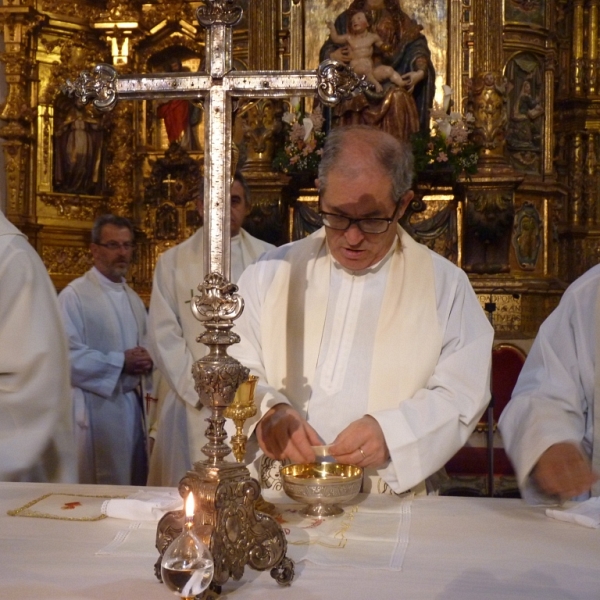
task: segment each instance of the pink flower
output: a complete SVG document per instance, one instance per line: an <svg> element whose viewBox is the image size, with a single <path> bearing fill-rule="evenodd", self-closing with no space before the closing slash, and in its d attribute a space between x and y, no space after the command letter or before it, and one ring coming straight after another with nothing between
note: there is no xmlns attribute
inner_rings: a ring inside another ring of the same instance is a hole
<svg viewBox="0 0 600 600"><path fill-rule="evenodd" d="M303 141L305 136L305 130L303 126L297 123L294 123L291 128L290 133L290 142L297 144Z"/></svg>
<svg viewBox="0 0 600 600"><path fill-rule="evenodd" d="M445 152L441 151L436 158L436 161L441 162L447 162L448 160L448 156Z"/></svg>
<svg viewBox="0 0 600 600"><path fill-rule="evenodd" d="M309 117L312 122L316 131L320 131L324 123L324 119L321 106L318 106Z"/></svg>

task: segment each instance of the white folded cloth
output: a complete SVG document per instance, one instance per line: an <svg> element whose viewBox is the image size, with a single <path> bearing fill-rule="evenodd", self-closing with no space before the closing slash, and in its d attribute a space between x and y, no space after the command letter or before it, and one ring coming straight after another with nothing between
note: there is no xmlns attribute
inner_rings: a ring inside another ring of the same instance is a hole
<svg viewBox="0 0 600 600"><path fill-rule="evenodd" d="M574 507L565 510L553 509L546 509L546 516L560 520L570 522L585 526L591 528L600 528L600 497L593 497L585 501L577 503Z"/></svg>
<svg viewBox="0 0 600 600"><path fill-rule="evenodd" d="M181 510L183 507L183 499L175 488L162 491L140 491L126 498L122 499L115 498L106 500L102 506L102 513L109 517L125 519L136 521L158 521L165 513L175 510Z"/></svg>

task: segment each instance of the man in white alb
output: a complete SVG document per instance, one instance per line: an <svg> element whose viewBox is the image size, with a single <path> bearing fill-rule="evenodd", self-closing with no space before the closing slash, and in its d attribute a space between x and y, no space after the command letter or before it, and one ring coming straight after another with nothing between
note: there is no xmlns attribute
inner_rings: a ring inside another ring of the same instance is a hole
<svg viewBox="0 0 600 600"><path fill-rule="evenodd" d="M201 449L207 442L204 433L207 427L206 419L211 412L200 404L192 375L192 364L207 353L206 347L195 340L203 330L201 323L193 316L190 303L204 277L203 260L203 228L201 227L192 237L175 247L164 252L158 259L155 271L149 313L149 348L158 369L170 388L161 401L150 465L149 484L175 486L196 461L204 459ZM231 280L235 282L246 267L273 246L248 234L241 226L250 209L249 189L242 175L238 172L231 187ZM203 203L199 202L198 210L203 216Z"/></svg>
<svg viewBox="0 0 600 600"><path fill-rule="evenodd" d="M132 224L125 218L112 215L98 217L93 227L90 248L94 265L86 274L70 283L59 295L59 302L68 338L71 364L71 379L78 450L80 483L145 485L147 476L145 393L150 386L149 376L153 365L149 353L142 345L146 332L146 311L142 300L126 283L124 278L130 264L134 248L134 233Z"/></svg>
<svg viewBox="0 0 600 600"><path fill-rule="evenodd" d="M565 292L558 306L542 325L521 372L510 401L502 413L499 424L505 448L514 466L523 498L530 503L545 503L600 496L600 366L597 361L600 354L600 264L591 269L573 283Z"/></svg>
<svg viewBox="0 0 600 600"><path fill-rule="evenodd" d="M319 169L320 208L324 227L305 239L269 252L243 273L238 285L246 306L235 330L243 340L229 351L258 377L256 431L260 448L271 459L305 462L316 460L312 445L331 444L330 453L335 460L366 467L365 491L425 492L424 480L438 470L465 443L489 400L489 370L493 332L463 271L410 238L396 223L413 197L411 186L413 163L411 149L388 134L363 125L336 129L328 135ZM262 485L269 484L262 469Z"/></svg>
<svg viewBox="0 0 600 600"><path fill-rule="evenodd" d="M72 407L69 389L68 348L61 321L54 287L42 261L25 236L0 211L0 481L59 482L76 482L76 460L72 418Z"/></svg>

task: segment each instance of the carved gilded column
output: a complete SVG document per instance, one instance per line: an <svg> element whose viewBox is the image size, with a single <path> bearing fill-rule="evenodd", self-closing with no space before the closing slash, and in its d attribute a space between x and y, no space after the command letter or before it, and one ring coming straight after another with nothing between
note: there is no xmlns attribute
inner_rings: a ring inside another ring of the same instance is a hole
<svg viewBox="0 0 600 600"><path fill-rule="evenodd" d="M584 78L585 74L584 69L584 0L572 0L573 19L572 34L572 82L574 94L577 96L583 95L584 91Z"/></svg>
<svg viewBox="0 0 600 600"><path fill-rule="evenodd" d="M304 11L303 0L292 0L290 7L290 28L291 32L290 47L290 70L301 70L305 68L304 59L304 38L303 34L304 30Z"/></svg>
<svg viewBox="0 0 600 600"><path fill-rule="evenodd" d="M545 116L544 127L544 138L547 142L544 146L543 163L543 173L548 176L554 172L554 156L555 142L554 119L554 93L549 92L555 89L555 75L557 62L555 51L548 58L546 62L544 74L544 82L546 93L544 96L544 112Z"/></svg>
<svg viewBox="0 0 600 600"><path fill-rule="evenodd" d="M503 2L499 0L473 0L474 39L473 76L470 101L475 119L475 138L482 148L480 163L480 169L494 169L501 165L507 165L504 155L505 138L507 125L506 102L506 89L504 77L502 73L502 40L503 18L502 12Z"/></svg>
<svg viewBox="0 0 600 600"><path fill-rule="evenodd" d="M585 171L583 187L584 193L584 205L586 209L587 223L588 227L594 227L597 222L598 190L598 173L597 154L598 150L597 143L597 134L594 132L590 132L587 137L587 142L585 166Z"/></svg>
<svg viewBox="0 0 600 600"><path fill-rule="evenodd" d="M6 164L7 192L7 217L22 228L29 222L34 215L33 203L30 194L31 186L27 176L31 171L30 145L34 135L32 124L37 114L30 106L28 95L28 88L31 75L32 65L30 58L30 33L44 18L33 9L20 0L15 0L11 5L0 7L0 24L3 28L5 51L0 57L6 68L6 79L8 87L8 93L5 105L0 116L4 124L0 130L0 135L5 141L3 148Z"/></svg>
<svg viewBox="0 0 600 600"><path fill-rule="evenodd" d="M570 145L570 154L569 159L570 167L569 178L570 200L569 210L570 224L576 226L581 225L583 216L583 198L582 194L583 172L583 149L582 132L576 132L571 136Z"/></svg>
<svg viewBox="0 0 600 600"><path fill-rule="evenodd" d="M234 142L244 148L246 161L242 168L247 181L252 191L252 210L245 222L244 227L253 234L266 240L270 232L278 232L284 228L284 211L282 199L282 183L278 174L274 172L272 166L274 155L276 137L281 128L281 117L283 113L283 104L280 99L264 98L260 99L244 99L237 111ZM281 9L279 0L248 1L249 68L253 70L271 70L286 66L294 70L298 66L289 62L291 58L287 52L282 52L285 57L283 65L279 63L278 49ZM290 39L285 39L286 44L290 44Z"/></svg>
<svg viewBox="0 0 600 600"><path fill-rule="evenodd" d="M502 71L503 63L502 41L503 29L503 0L473 0L473 78L470 85L469 104L475 119L473 139L481 146L478 171L466 184L466 198L464 214L463 265L464 270L473 274L490 275L510 272L510 248L514 214L514 190L522 180L511 167L504 156L507 125L507 103L505 79Z"/></svg>
<svg viewBox="0 0 600 600"><path fill-rule="evenodd" d="M598 87L597 79L598 75L597 71L598 67L598 16L600 0L589 0L588 9L588 23L587 34L588 44L587 69L587 81L588 83L587 90L589 94L596 94Z"/></svg>
<svg viewBox="0 0 600 600"><path fill-rule="evenodd" d="M448 61L449 83L453 91L454 98L461 102L463 98L462 66L463 60L463 49L460 43L450 44L450 49L448 57ZM450 0L449 5L449 33L450 39L462 39L462 0ZM462 105L457 108L462 108Z"/></svg>
<svg viewBox="0 0 600 600"><path fill-rule="evenodd" d="M260 2L248 2L248 9L249 55L249 69L254 70L268 70L277 68L277 54L276 50L277 28L278 0L260 0Z"/></svg>

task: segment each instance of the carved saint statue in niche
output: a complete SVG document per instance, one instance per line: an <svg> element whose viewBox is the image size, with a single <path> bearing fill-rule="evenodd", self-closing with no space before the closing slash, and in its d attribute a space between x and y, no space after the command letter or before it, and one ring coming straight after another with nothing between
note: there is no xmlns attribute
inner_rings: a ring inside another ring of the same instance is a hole
<svg viewBox="0 0 600 600"><path fill-rule="evenodd" d="M358 13L363 13L371 28L365 32L377 35L382 43L375 46L372 53L373 70L383 66L391 67L399 76L392 81L385 81L380 92L375 89L369 90L335 107L333 111L334 124L362 123L377 126L402 140L409 139L412 134L420 130L425 131L429 129L429 114L435 91L435 74L428 45L421 26L401 9L399 0L353 0L348 8L335 19L335 30L338 36L346 36L351 33L353 17ZM333 59L349 64L352 60L352 52L348 46L337 43L330 37L321 48L320 60Z"/></svg>
<svg viewBox="0 0 600 600"><path fill-rule="evenodd" d="M515 230L513 240L513 244L519 264L524 270L534 270L538 257L542 242L541 236L542 232L542 220L536 208L530 203L525 203L515 216Z"/></svg>
<svg viewBox="0 0 600 600"><path fill-rule="evenodd" d="M187 99L173 99L158 105L157 114L159 118L163 119L169 144L177 143L183 148L188 151L199 151L201 146L196 129L201 119L202 113L200 107ZM179 58L175 57L169 60L166 70L169 72L185 72L190 70L183 66L182 62Z"/></svg>
<svg viewBox="0 0 600 600"><path fill-rule="evenodd" d="M509 95L510 103L510 116L507 134L507 148L513 165L520 170L530 172L540 172L541 162L543 123L544 110L542 100L541 70L538 60L531 54L521 54L510 61L507 70L510 81L511 91Z"/></svg>
<svg viewBox="0 0 600 600"><path fill-rule="evenodd" d="M103 130L100 117L95 115L91 107L70 102L68 107L62 107L57 106L54 139L54 190L58 192L91 195L100 195L103 191Z"/></svg>

